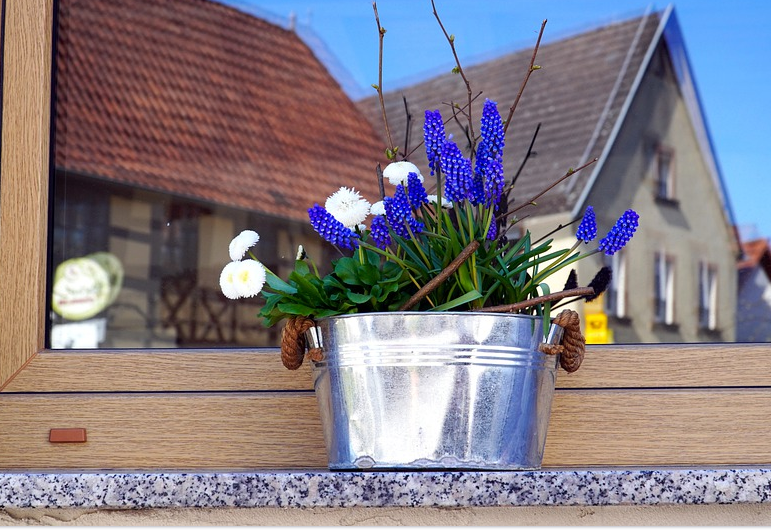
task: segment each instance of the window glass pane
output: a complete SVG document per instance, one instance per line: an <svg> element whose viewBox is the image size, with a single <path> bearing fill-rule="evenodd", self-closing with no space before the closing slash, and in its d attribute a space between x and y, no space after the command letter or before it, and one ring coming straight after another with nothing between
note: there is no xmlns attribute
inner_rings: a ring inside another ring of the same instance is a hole
<svg viewBox="0 0 771 530"><path fill-rule="evenodd" d="M468 132L461 110L469 97L462 77L454 73L453 51L431 12L430 2L382 1L378 8L385 33L383 65L378 67L378 35L371 3L351 0L163 0L58 0L51 224L50 346L57 348L102 348L276 346L278 330L264 328L257 315L262 299L230 301L220 293L219 279L232 237L248 228L261 234L254 253L274 272L286 279L301 243L323 273L339 252L313 233L306 211L342 186L353 187L373 203L381 197L375 170L389 144L376 91L380 69L392 143L429 175L422 139L424 110L442 109L448 133L466 148ZM736 310L738 304L771 306L755 289L737 293L737 255L742 244L737 235L730 200L710 138L693 83L707 74L685 58L700 56L693 24L681 33L677 17L667 9L576 8L550 2L533 9L515 1L470 7L470 2L437 6L471 84L476 135L483 99L495 99L504 118L517 97L542 20L549 19L536 63L506 136L504 171L507 181L516 183L509 197L519 219L507 236L513 241L530 228L534 239L552 238L560 244L574 237L574 218L590 204L597 210L599 239L628 207L640 212L639 236L609 260L614 279L596 310L608 314L617 337L666 342L700 340L699 330L721 328L708 340L733 340L743 318L754 327L754 315ZM577 264L583 286L603 263L599 255ZM693 255L710 263L710 287L690 277L697 268ZM595 157L599 161L538 196L541 189ZM771 271L760 260L746 260L748 276ZM653 257L663 247L672 257Z"/></svg>

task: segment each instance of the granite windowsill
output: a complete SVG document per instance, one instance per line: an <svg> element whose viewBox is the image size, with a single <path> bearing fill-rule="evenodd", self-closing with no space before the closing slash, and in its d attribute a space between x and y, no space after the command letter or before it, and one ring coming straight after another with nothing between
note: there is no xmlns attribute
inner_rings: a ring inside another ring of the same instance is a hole
<svg viewBox="0 0 771 530"><path fill-rule="evenodd" d="M552 505L566 506L771 503L771 468L693 469L613 469L553 470L526 472L354 472L305 471L123 473L119 472L87 473L0 473L0 508L108 508L258 507L312 508L323 507L463 507Z"/></svg>

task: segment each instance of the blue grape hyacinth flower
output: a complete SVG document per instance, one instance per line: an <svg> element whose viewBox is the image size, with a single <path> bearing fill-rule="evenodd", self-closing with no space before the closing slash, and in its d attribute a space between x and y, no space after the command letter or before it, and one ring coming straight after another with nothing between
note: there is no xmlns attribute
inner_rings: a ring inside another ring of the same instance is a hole
<svg viewBox="0 0 771 530"><path fill-rule="evenodd" d="M407 189L407 194L410 204L413 209L419 209L424 204L428 204L428 197L424 186L418 174L412 172L408 174Z"/></svg>
<svg viewBox="0 0 771 530"><path fill-rule="evenodd" d="M429 111L431 110L425 110L424 135L424 141L430 174L433 175L438 168L446 135L443 120L439 110Z"/></svg>
<svg viewBox="0 0 771 530"><path fill-rule="evenodd" d="M409 200L404 186L398 185L393 197L388 197L384 198L383 202L386 214L386 218L390 227L397 235L406 239L410 239L410 229L416 235L424 230L424 224L413 217Z"/></svg>
<svg viewBox="0 0 771 530"><path fill-rule="evenodd" d="M612 255L625 246L635 233L639 223L639 214L630 208L620 217L605 237L600 240L598 248L607 255Z"/></svg>
<svg viewBox="0 0 771 530"><path fill-rule="evenodd" d="M392 242L386 220L383 216L378 215L373 218L370 229L370 234L375 245L382 250L389 246Z"/></svg>
<svg viewBox="0 0 771 530"><path fill-rule="evenodd" d="M339 221L323 207L316 203L308 212L311 224L315 231L325 240L339 247L351 250L358 248L358 243L359 235L354 232Z"/></svg>
<svg viewBox="0 0 771 530"><path fill-rule="evenodd" d="M597 231L596 216L593 208L590 204L586 209L581 222L577 230L576 236L578 240L588 243L596 237Z"/></svg>
<svg viewBox="0 0 771 530"><path fill-rule="evenodd" d="M441 159L442 169L445 175L445 197L453 203L459 203L466 199L471 198L474 184L470 161L462 155L460 148L451 140L447 140L444 144L442 151Z"/></svg>

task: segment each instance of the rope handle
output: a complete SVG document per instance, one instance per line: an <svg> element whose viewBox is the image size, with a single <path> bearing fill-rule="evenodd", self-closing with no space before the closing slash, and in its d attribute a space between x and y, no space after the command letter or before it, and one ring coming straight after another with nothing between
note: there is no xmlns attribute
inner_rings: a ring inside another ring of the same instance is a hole
<svg viewBox="0 0 771 530"><path fill-rule="evenodd" d="M312 328L316 324L312 319L305 317L299 316L288 319L281 333L281 359L284 366L290 370L295 370L299 369L303 362L307 345L306 343L305 332ZM312 348L308 350L309 357L314 361L321 361L323 358L323 351L319 348Z"/></svg>
<svg viewBox="0 0 771 530"><path fill-rule="evenodd" d="M552 319L552 323L564 328L563 336L561 344L540 344L539 350L547 354L560 354L560 365L566 372L571 373L576 371L580 367L585 355L585 338L582 334L580 328L580 319L578 313L569 309L565 309Z"/></svg>
<svg viewBox="0 0 771 530"><path fill-rule="evenodd" d="M580 330L580 319L577 312L565 309L553 319L552 323L558 325L564 329L563 336L561 344L540 344L539 350L547 354L560 354L560 365L568 373L574 372L581 366L585 353L585 339ZM305 337L305 332L312 328L316 323L310 318L299 316L288 319L281 333L281 359L284 366L290 370L298 370L303 362L307 345ZM323 360L323 351L319 348L311 348L307 350L310 359L317 362Z"/></svg>

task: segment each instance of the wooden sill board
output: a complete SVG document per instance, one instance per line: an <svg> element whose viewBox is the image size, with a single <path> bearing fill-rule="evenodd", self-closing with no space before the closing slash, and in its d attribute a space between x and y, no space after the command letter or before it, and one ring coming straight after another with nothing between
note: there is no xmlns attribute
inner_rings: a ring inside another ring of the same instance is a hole
<svg viewBox="0 0 771 530"><path fill-rule="evenodd" d="M233 393L4 395L0 399L0 470L127 470L158 469L171 470L313 468L326 468L326 456L315 396L310 392L237 392ZM764 465L771 464L771 422L767 421L771 404L771 389L669 389L665 390L559 390L555 396L543 464L547 468L611 466L679 466ZM51 444L48 439L51 428L84 428L87 432L87 443Z"/></svg>
<svg viewBox="0 0 771 530"><path fill-rule="evenodd" d="M201 350L192 352L177 350L118 350L113 352L66 350L51 350L38 353L2 391L20 393L57 392L136 392L306 390L312 390L312 377L307 363L296 371L288 371L281 365L279 353L274 349L252 349L248 350ZM628 345L588 346L584 364L576 373L568 374L560 370L557 388L685 388L708 387L771 387L771 370L767 369L770 348L768 344L710 345L706 354L704 344L650 345Z"/></svg>

